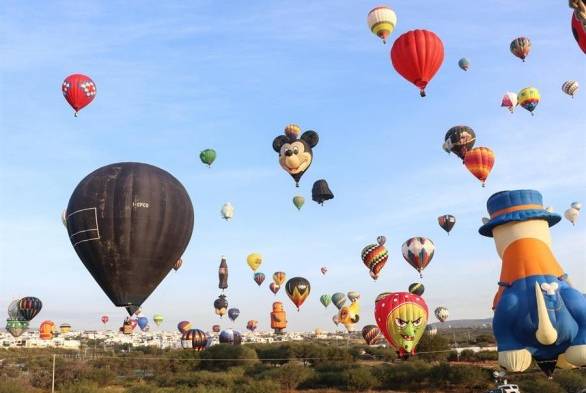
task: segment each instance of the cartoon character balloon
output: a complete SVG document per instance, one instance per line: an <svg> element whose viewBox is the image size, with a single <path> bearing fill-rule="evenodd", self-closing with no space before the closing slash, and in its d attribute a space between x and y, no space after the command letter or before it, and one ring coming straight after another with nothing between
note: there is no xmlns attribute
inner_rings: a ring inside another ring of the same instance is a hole
<svg viewBox="0 0 586 393"><path fill-rule="evenodd" d="M433 258L435 249L434 243L430 239L423 237L413 237L404 242L402 246L402 254L405 260L420 273L420 277L422 277L422 271L426 268Z"/></svg>
<svg viewBox="0 0 586 393"><path fill-rule="evenodd" d="M272 310L270 314L271 322L271 328L274 329L275 334L282 334L287 326L286 312L285 311L282 303L277 301L272 304Z"/></svg>
<svg viewBox="0 0 586 393"><path fill-rule="evenodd" d="M405 358L415 353L416 346L423 335L428 321L428 308L424 299L419 296L406 292L392 292L379 295L376 300L374 317L378 326L387 341L396 351L401 358Z"/></svg>
<svg viewBox="0 0 586 393"><path fill-rule="evenodd" d="M81 74L72 74L65 78L62 84L62 92L66 100L75 111L74 116L77 117L79 111L92 102L96 95L96 86L93 80L88 76Z"/></svg>
<svg viewBox="0 0 586 393"><path fill-rule="evenodd" d="M308 280L302 277L294 277L287 281L285 288L288 296L295 305L298 311L309 295L311 290L311 286Z"/></svg>
<svg viewBox="0 0 586 393"><path fill-rule="evenodd" d="M345 327L348 332L352 332L355 325L359 320L360 305L358 301L354 301L350 305L341 307L338 316L338 321Z"/></svg>
<svg viewBox="0 0 586 393"><path fill-rule="evenodd" d="M361 252L361 257L364 264L369 270L370 276L375 280L377 280L382 269L385 265L388 260L388 252L385 246L386 239L384 236L380 236L376 239L378 244L370 244L364 247Z"/></svg>
<svg viewBox="0 0 586 393"><path fill-rule="evenodd" d="M228 302L225 295L220 295L214 302L214 307L216 315L220 316L221 317L226 314L228 307Z"/></svg>
<svg viewBox="0 0 586 393"><path fill-rule="evenodd" d="M284 135L277 136L273 141L273 148L275 152L279 153L279 162L282 168L293 177L297 187L301 178L310 166L313 160L313 153L312 149L319 143L319 137L317 132L310 130L303 133L299 139L290 136Z"/></svg>
<svg viewBox="0 0 586 393"><path fill-rule="evenodd" d="M443 63L444 55L444 47L440 38L433 32L426 30L414 30L406 33L397 38L392 47L391 52L391 61L396 71L407 80L412 83L420 89L420 96L425 97L425 88L437 72Z"/></svg>

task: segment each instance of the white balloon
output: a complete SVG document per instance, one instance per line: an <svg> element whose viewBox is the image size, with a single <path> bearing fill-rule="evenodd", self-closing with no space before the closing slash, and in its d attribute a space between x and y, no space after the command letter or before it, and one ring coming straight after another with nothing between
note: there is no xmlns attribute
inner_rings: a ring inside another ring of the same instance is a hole
<svg viewBox="0 0 586 393"><path fill-rule="evenodd" d="M231 220L234 214L234 208L230 202L228 202L224 204L221 210L222 217L226 220Z"/></svg>
<svg viewBox="0 0 586 393"><path fill-rule="evenodd" d="M581 210L581 206L582 206L580 202L576 201L571 203L571 208L573 208L579 211Z"/></svg>
<svg viewBox="0 0 586 393"><path fill-rule="evenodd" d="M575 223L579 216L579 210L578 210L574 208L568 208L564 213L564 217L572 223L572 225L575 225Z"/></svg>

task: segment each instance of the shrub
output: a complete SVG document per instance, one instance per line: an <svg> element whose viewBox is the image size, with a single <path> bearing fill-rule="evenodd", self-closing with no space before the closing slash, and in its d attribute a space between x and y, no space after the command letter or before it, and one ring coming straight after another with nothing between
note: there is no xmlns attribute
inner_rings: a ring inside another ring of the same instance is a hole
<svg viewBox="0 0 586 393"><path fill-rule="evenodd" d="M266 380L256 381L254 380L249 382L239 383L231 389L231 393L271 393L280 392L280 387L278 382Z"/></svg>
<svg viewBox="0 0 586 393"><path fill-rule="evenodd" d="M367 390L375 387L377 382L368 368L364 367L356 367L358 368L353 368L347 371L347 390L354 392Z"/></svg>
<svg viewBox="0 0 586 393"><path fill-rule="evenodd" d="M0 384L0 393L27 393L31 390L26 389L23 385L22 383L15 381L11 380L7 380L3 378L1 383Z"/></svg>
<svg viewBox="0 0 586 393"><path fill-rule="evenodd" d="M231 367L251 365L258 362L258 358L256 352L251 348L246 346L238 345L219 344L211 347L199 355L202 361L201 366L206 369L211 370L224 370Z"/></svg>
<svg viewBox="0 0 586 393"><path fill-rule="evenodd" d="M571 393L581 393L586 387L586 375L576 370L572 370L570 371L559 371L554 374L554 381L563 388L566 392Z"/></svg>
<svg viewBox="0 0 586 393"><path fill-rule="evenodd" d="M543 393L545 392L550 393L567 393L561 386L556 383L552 381L540 378L530 379L519 381L518 385L523 393Z"/></svg>
<svg viewBox="0 0 586 393"><path fill-rule="evenodd" d="M488 384L490 380L486 372L478 368L469 366L455 366L447 363L443 363L433 367L429 371L429 382L436 387L465 386L471 387L476 386L482 387Z"/></svg>
<svg viewBox="0 0 586 393"><path fill-rule="evenodd" d="M87 381L81 381L83 382L78 382L64 385L59 391L61 393L100 393L101 391L100 387L95 382ZM150 393L150 391L132 391L132 393Z"/></svg>

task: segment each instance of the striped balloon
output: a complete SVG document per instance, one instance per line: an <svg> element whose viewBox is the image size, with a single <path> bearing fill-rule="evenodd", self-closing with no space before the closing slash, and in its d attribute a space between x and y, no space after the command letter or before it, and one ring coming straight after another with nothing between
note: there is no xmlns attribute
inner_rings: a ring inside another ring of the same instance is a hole
<svg viewBox="0 0 586 393"><path fill-rule="evenodd" d="M467 152L464 158L464 163L467 169L477 178L482 182L482 186L485 187L485 182L491 171L494 165L495 159L495 155L491 149L484 147L478 147Z"/></svg>
<svg viewBox="0 0 586 393"><path fill-rule="evenodd" d="M186 331L182 335L181 340L181 344L182 348L187 349L192 349L196 351L202 351L208 348L211 343L210 337L206 333L199 329L191 329Z"/></svg>
<svg viewBox="0 0 586 393"><path fill-rule="evenodd" d="M30 321L40 312L42 308L42 304L41 300L35 297L25 297L20 299L17 306L20 315L25 321Z"/></svg>
<svg viewBox="0 0 586 393"><path fill-rule="evenodd" d="M381 339L382 337L380 329L375 325L367 325L363 327L362 331L362 335L367 345L370 345Z"/></svg>
<svg viewBox="0 0 586 393"><path fill-rule="evenodd" d="M575 94L578 90L579 88L579 84L577 81L573 80L569 80L565 82L564 82L562 86L562 91L567 94L571 96L573 98Z"/></svg>
<svg viewBox="0 0 586 393"><path fill-rule="evenodd" d="M526 37L519 37L515 39L510 43L510 50L515 56L520 58L524 62L531 49L531 44L530 40Z"/></svg>
<svg viewBox="0 0 586 393"><path fill-rule="evenodd" d="M402 254L405 260L420 273L420 277L422 277L422 271L428 266L434 255L435 248L434 244L431 240L424 237L413 237L404 242L402 246Z"/></svg>
<svg viewBox="0 0 586 393"><path fill-rule="evenodd" d="M424 285L421 283L413 283L409 285L408 290L411 293L420 296L424 293Z"/></svg>
<svg viewBox="0 0 586 393"><path fill-rule="evenodd" d="M379 277L380 272L385 265L388 259L388 252L384 245L386 241L385 236L379 236L377 239L378 244L370 244L363 248L361 255L362 260L365 266L369 269L371 277L375 280Z"/></svg>
<svg viewBox="0 0 586 393"><path fill-rule="evenodd" d="M385 6L380 6L373 9L368 13L367 20L368 25L372 33L378 36L383 42L385 45L387 39L393 31L396 25L397 21L397 16L393 10Z"/></svg>

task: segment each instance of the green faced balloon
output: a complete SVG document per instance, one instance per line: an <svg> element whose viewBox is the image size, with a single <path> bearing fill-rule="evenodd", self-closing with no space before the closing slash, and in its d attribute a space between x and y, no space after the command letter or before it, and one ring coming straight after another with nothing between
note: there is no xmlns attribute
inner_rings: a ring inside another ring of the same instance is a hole
<svg viewBox="0 0 586 393"><path fill-rule="evenodd" d="M184 252L190 240L194 224L194 212L190 198L182 184L168 172L149 164L127 162L108 165L96 170L84 178L75 189L68 203L67 229L71 243L77 254L96 281L116 306L126 307L130 314L140 306L166 276Z"/></svg>
<svg viewBox="0 0 586 393"><path fill-rule="evenodd" d="M215 161L216 157L216 153L215 150L211 149L206 149L201 152L200 153L200 160L209 167L211 167L211 164Z"/></svg>

